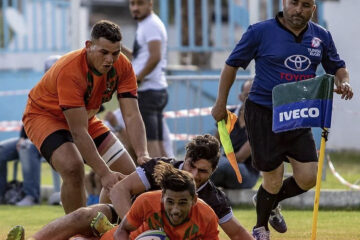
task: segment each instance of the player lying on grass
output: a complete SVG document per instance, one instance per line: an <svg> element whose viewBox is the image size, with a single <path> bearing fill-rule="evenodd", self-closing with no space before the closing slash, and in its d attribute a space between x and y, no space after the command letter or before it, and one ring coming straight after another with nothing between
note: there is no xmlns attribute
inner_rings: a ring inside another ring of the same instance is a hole
<svg viewBox="0 0 360 240"><path fill-rule="evenodd" d="M148 192L141 195L134 202L129 211L120 224L120 225L107 232L102 236L101 240L109 240L114 239L118 240L127 239L134 239L141 233L150 229L163 230L170 239L218 239L218 219L211 207L201 200L197 199L195 182L190 173L177 169L169 163L161 162L155 166L154 176L155 182L160 186L161 190Z"/></svg>
<svg viewBox="0 0 360 240"><path fill-rule="evenodd" d="M247 231L240 224L233 214L232 209L224 193L215 187L209 178L217 166L220 154L219 149L220 146L218 140L212 136L207 134L194 137L186 146L186 150L185 161L176 161L169 159L153 159L137 168L136 171L131 174L114 186L110 194L113 205L107 204L99 204L88 207L81 208L70 214L56 220L46 226L34 235L35 239L40 240L55 235L52 233L57 232L58 239L65 239L80 233L85 236L93 236L93 232L90 226L91 222L96 216L98 220L104 219L100 214L98 217L98 212L103 213L111 222L115 223L119 217L123 218L131 206L131 197L150 190L158 190L159 186L155 182L153 176L154 168L157 162L163 161L170 162L174 167L191 173L195 179L198 197L210 205L218 217L220 226L230 239L234 240L239 239L246 240L253 239Z"/></svg>
<svg viewBox="0 0 360 240"><path fill-rule="evenodd" d="M218 239L218 219L211 207L201 200L197 198L195 182L190 173L177 169L172 165L161 161L155 168L154 173L155 182L160 186L161 190L148 192L141 195L137 198L127 214L119 225L114 227L105 233L100 239L107 240L135 239L140 234L148 230L159 230L164 231L169 239L211 239L215 240ZM24 233L18 225L9 235L8 240L20 240L24 239ZM48 239L60 239L58 233L60 229L53 229L52 235L45 236ZM87 239L89 238L75 237L75 239ZM21 231L14 232L18 229ZM32 239L40 239L36 237Z"/></svg>

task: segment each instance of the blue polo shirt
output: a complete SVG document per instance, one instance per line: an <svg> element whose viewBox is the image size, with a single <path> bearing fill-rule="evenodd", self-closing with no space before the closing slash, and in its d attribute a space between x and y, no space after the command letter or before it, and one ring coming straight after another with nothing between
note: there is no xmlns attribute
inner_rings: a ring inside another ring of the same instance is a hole
<svg viewBox="0 0 360 240"><path fill-rule="evenodd" d="M250 25L226 61L228 66L246 68L253 58L255 61L255 78L248 98L255 103L272 108L272 90L274 86L284 83L298 81L315 77L317 67L321 63L326 73L335 74L338 69L345 67L345 62L339 57L330 32L319 25L310 21L305 29L297 36L282 25L278 18L283 16L281 11L276 18Z"/></svg>

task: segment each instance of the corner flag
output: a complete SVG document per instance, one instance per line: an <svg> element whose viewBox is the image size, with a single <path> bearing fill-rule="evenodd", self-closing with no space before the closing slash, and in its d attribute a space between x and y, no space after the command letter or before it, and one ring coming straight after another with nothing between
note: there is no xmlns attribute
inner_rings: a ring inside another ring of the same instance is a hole
<svg viewBox="0 0 360 240"><path fill-rule="evenodd" d="M273 104L273 126L272 128L275 133L285 131L287 131L298 128L317 127L330 128L331 122L332 106L334 82L334 76L326 74L324 75L307 80L297 82L281 84L274 87L272 92Z"/></svg>
<svg viewBox="0 0 360 240"><path fill-rule="evenodd" d="M334 76L326 74L312 79L306 80L300 82L281 84L273 88L273 131L276 132L288 131L293 129L307 127L319 127L323 128L320 150L317 175L315 196L314 201L313 220L311 240L316 240L317 221L320 198L321 178L325 152L325 143L327 139L327 128L330 128L331 122L332 106L334 82Z"/></svg>

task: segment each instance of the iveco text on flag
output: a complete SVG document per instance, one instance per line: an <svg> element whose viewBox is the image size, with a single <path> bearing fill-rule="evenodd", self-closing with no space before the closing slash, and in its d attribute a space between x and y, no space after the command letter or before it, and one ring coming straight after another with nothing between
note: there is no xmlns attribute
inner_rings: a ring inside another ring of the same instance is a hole
<svg viewBox="0 0 360 240"><path fill-rule="evenodd" d="M297 82L281 84L274 87L272 92L273 106L273 124L272 128L274 132L280 132L287 131L298 128L315 127L323 127L330 128L331 122L332 105L334 81L334 76L326 74L321 76L310 79Z"/></svg>

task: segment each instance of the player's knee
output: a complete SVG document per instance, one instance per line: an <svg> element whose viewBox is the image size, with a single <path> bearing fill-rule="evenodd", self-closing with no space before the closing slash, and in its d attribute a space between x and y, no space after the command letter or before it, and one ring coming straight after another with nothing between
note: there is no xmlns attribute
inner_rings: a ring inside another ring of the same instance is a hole
<svg viewBox="0 0 360 240"><path fill-rule="evenodd" d="M71 167L67 167L59 171L62 178L64 182L70 182L75 185L79 185L79 184L83 185L84 183L85 176L84 175L84 165L82 164L72 164Z"/></svg>
<svg viewBox="0 0 360 240"><path fill-rule="evenodd" d="M88 207L83 207L78 209L72 213L71 214L73 219L76 219L76 222L90 222L95 216L96 218L97 213L96 209L95 209Z"/></svg>
<svg viewBox="0 0 360 240"><path fill-rule="evenodd" d="M316 185L316 174L313 174L309 173L307 174L305 176L305 174L301 176L295 177L297 183L300 188L304 190L308 190L312 188Z"/></svg>
<svg viewBox="0 0 360 240"><path fill-rule="evenodd" d="M304 190L308 190L312 188L316 185L317 173L317 168L315 165L315 167L310 170L310 168L308 171L304 172L300 172L294 173L294 176L296 181L300 188Z"/></svg>
<svg viewBox="0 0 360 240"><path fill-rule="evenodd" d="M302 188L304 190L308 190L312 188L316 185L316 175L314 176L315 175L310 175L306 178L303 178L300 183L300 188Z"/></svg>
<svg viewBox="0 0 360 240"><path fill-rule="evenodd" d="M274 194L278 192L282 186L282 179L272 178L268 179L267 178L265 182L265 179L263 183L265 189L269 192Z"/></svg>

